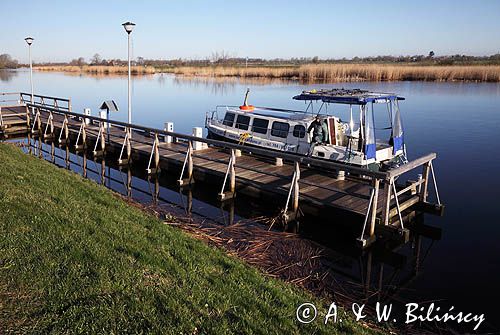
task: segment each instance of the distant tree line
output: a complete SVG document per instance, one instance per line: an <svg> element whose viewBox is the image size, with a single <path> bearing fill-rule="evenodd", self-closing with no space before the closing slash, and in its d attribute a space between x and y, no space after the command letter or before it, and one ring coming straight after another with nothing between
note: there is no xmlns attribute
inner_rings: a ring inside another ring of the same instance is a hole
<svg viewBox="0 0 500 335"><path fill-rule="evenodd" d="M342 63L383 64L412 63L418 65L472 65L476 64L493 65L500 65L500 53L488 56L448 55L436 56L433 50L426 55L422 54L418 55L394 56L388 55L382 56L343 58L319 58L318 56L310 57L275 58L273 59L238 57L223 50L222 51L214 52L208 57L201 59L188 59L184 58L170 59L147 59L142 57L138 57L131 61L132 65L157 67L204 66L218 65L223 66L298 66L306 64L335 64ZM127 60L115 59L104 59L97 52L88 61L83 57L76 58L67 63L58 62L40 63L36 65L64 65L83 66L87 65L94 66L127 66ZM0 68L13 67L18 67L17 61L12 59L8 54L0 55Z"/></svg>
<svg viewBox="0 0 500 335"><path fill-rule="evenodd" d="M18 61L14 59L8 54L1 54L0 57L0 69L7 69L16 68L19 66Z"/></svg>

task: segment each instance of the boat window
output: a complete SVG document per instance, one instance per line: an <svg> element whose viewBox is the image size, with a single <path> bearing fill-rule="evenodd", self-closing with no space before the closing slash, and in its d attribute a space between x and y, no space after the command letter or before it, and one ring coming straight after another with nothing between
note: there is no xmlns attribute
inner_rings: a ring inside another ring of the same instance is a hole
<svg viewBox="0 0 500 335"><path fill-rule="evenodd" d="M236 114L227 112L225 115L223 122L223 126L224 125L232 127L234 122L235 115Z"/></svg>
<svg viewBox="0 0 500 335"><path fill-rule="evenodd" d="M235 126L237 129L248 130L249 125L250 121L250 117L245 115L238 115L236 120L236 124Z"/></svg>
<svg viewBox="0 0 500 335"><path fill-rule="evenodd" d="M288 136L289 127L290 127L288 123L281 122L275 121L272 125L271 135L274 136L278 137L285 138Z"/></svg>
<svg viewBox="0 0 500 335"><path fill-rule="evenodd" d="M252 132L260 133L262 134L266 134L269 122L269 120L262 119L258 118L254 118L252 125Z"/></svg>
<svg viewBox="0 0 500 335"><path fill-rule="evenodd" d="M295 125L293 131L293 135L294 137L303 138L305 137L306 131L305 127L302 125Z"/></svg>

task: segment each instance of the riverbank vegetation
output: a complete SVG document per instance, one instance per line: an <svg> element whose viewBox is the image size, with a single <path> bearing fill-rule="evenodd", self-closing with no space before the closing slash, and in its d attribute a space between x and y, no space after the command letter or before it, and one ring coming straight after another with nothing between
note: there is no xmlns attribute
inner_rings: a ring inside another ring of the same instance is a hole
<svg viewBox="0 0 500 335"><path fill-rule="evenodd" d="M216 53L205 59L185 60L187 59L160 60L146 59L139 57L133 60L132 74L171 73L184 76L211 77L258 78L296 80L304 82L314 82L327 83L357 81L455 81L500 82L500 54L480 57L463 55L445 56L436 57L432 51L426 56L422 55L406 56L385 56L345 59L293 58L289 59L275 59L269 60L257 58L242 58L232 57L224 52ZM102 74L127 74L127 62L117 59L105 60L99 54L95 54L88 64L83 57L75 59L68 63L47 64L37 64L36 69L42 71L57 71L75 73Z"/></svg>
<svg viewBox="0 0 500 335"><path fill-rule="evenodd" d="M315 301L319 307L324 304L303 291L277 280L265 277L255 269L198 240L128 204L109 190L70 172L28 155L12 145L0 143L0 298L0 333L169 333L173 334L266 333L282 334L305 333L370 333L368 329L344 317L342 323L323 325L320 320L305 326L295 321L295 310L302 302Z"/></svg>
<svg viewBox="0 0 500 335"><path fill-rule="evenodd" d="M487 82L500 82L500 65L420 65L406 64L402 65L380 64L307 64L298 66L261 66L257 67L251 66L187 66L171 67L133 66L131 72L135 75L153 74L159 72L191 77L250 78L298 80L302 82L311 83L315 82L323 83L371 81L464 81ZM75 73L82 73L106 75L119 74L127 74L128 68L124 66L51 66L36 67L35 69L41 71L53 71Z"/></svg>
<svg viewBox="0 0 500 335"><path fill-rule="evenodd" d="M97 65L93 66L89 65L80 66L72 65L56 65L52 66L39 66L35 67L35 70L42 71L62 72L95 74L99 75L128 74L128 67L126 66ZM138 66L136 65L131 67L131 73L135 75L139 75L152 74L156 73L156 69L150 66Z"/></svg>
<svg viewBox="0 0 500 335"><path fill-rule="evenodd" d="M177 67L165 70L178 75L212 77L268 78L276 78L298 80L305 82L319 82L323 83L332 82L367 81L467 81L490 82L500 82L500 66L475 65L465 66L438 66L370 64L308 64L295 67L225 67L221 66L199 67Z"/></svg>

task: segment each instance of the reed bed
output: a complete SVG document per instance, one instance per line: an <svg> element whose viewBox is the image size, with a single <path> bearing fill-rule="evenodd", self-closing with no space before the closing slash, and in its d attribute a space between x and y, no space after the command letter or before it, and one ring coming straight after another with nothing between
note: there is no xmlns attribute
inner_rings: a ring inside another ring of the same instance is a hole
<svg viewBox="0 0 500 335"><path fill-rule="evenodd" d="M78 66L64 65L62 66L43 66L35 67L35 70L42 71L64 72L75 73L84 73L104 75L113 74L128 74L128 66L92 66L88 65L84 66ZM131 73L135 75L150 74L156 73L155 67L145 66L131 66Z"/></svg>
<svg viewBox="0 0 500 335"><path fill-rule="evenodd" d="M464 81L487 82L500 82L500 66L494 65L471 65L463 66L459 65L445 66L402 65L374 64L310 64L294 67L224 67L220 66L200 67L177 67L166 71L179 75L210 77L270 78L292 79L307 82L347 82L370 81Z"/></svg>

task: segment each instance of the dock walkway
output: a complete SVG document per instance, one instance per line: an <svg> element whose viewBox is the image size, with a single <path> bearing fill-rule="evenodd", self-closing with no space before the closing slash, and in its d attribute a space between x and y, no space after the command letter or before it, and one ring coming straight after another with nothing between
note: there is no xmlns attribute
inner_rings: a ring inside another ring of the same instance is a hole
<svg viewBox="0 0 500 335"><path fill-rule="evenodd" d="M385 172L373 172L355 166L242 145L234 144L191 136L73 113L70 100L37 95L33 104L28 93L19 93L19 103L1 108L0 117L4 119L0 126L0 132L7 138L12 135L29 134L45 141L52 141L59 145L73 146L76 151L88 150L97 158L106 155L118 160L121 165L131 164L135 161L147 162L149 174L156 174L162 170L173 173L180 170L179 185L184 187L198 180L219 184L221 188L219 195L221 202L231 199L239 192L276 202L276 206L284 208L284 219L293 220L300 211L330 219L334 213L340 212L360 219L362 226L359 240L364 247L375 240L378 230L393 230L398 233L404 232L404 213L410 210L425 210L435 213L442 213L443 208L438 198L438 205L427 202L429 180L435 181L432 165L435 154L430 154L398 168ZM422 179L396 184L396 180L403 173L422 167ZM345 178L338 178L338 171L345 171Z"/></svg>

